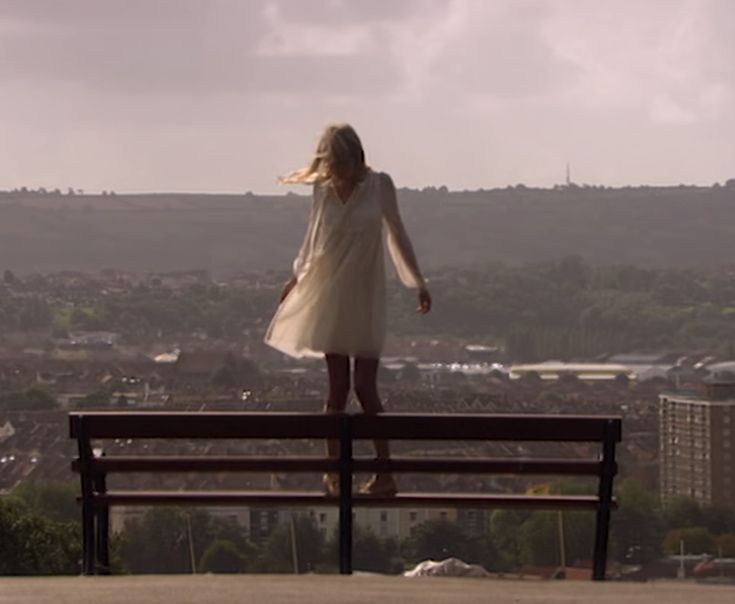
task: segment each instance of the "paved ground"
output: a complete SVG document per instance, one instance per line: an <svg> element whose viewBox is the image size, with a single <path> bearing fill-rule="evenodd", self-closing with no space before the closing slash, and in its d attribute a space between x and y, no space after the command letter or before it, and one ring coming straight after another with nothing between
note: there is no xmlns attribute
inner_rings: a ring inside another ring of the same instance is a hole
<svg viewBox="0 0 735 604"><path fill-rule="evenodd" d="M176 575L172 576L117 577L0 578L0 604L133 604L188 603L243 604L345 604L360 603L393 604L465 604L483 602L495 604L608 604L624 602L628 604L735 604L735 587L670 582L634 583L552 582L457 578L411 578L372 576L339 577L335 575L317 576L269 575L211 575L199 576Z"/></svg>

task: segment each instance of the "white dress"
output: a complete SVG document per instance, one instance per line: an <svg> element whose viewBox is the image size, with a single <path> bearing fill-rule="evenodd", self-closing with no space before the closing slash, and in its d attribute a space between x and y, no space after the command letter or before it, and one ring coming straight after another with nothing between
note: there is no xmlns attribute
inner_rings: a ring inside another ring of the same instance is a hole
<svg viewBox="0 0 735 604"><path fill-rule="evenodd" d="M293 265L297 283L278 307L266 333L265 343L293 357L320 357L327 353L373 358L380 358L385 338L386 310L386 284L382 226L386 225L388 249L402 283L408 288L420 288L425 283L398 210L395 188L389 175L368 170L365 177L356 186L348 199L343 203L331 185L314 185L313 202L305 238Z"/></svg>

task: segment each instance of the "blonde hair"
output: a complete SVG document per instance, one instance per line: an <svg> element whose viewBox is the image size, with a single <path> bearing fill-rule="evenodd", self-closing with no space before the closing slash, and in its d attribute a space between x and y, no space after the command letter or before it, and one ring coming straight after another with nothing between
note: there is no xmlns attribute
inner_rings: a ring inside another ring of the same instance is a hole
<svg viewBox="0 0 735 604"><path fill-rule="evenodd" d="M328 125L320 137L314 157L308 166L294 171L283 177L279 178L279 182L286 184L304 184L332 182L339 180L340 174L349 173L361 173L366 166L365 156L361 141L356 132L349 124L342 123Z"/></svg>

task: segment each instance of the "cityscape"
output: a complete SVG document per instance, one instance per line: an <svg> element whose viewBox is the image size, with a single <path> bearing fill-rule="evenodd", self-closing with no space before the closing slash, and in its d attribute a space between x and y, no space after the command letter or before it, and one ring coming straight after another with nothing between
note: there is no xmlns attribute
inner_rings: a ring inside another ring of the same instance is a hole
<svg viewBox="0 0 735 604"><path fill-rule="evenodd" d="M735 585L735 246L735 3L730 0L313 0L0 1L0 604L198 604L315 604L615 603L732 604Z"/></svg>

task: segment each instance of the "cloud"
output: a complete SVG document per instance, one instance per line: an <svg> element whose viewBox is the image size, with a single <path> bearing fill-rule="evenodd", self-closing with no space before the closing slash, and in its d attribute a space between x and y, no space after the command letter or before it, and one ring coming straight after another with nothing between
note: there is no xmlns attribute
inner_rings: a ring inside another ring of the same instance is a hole
<svg viewBox="0 0 735 604"><path fill-rule="evenodd" d="M0 12L0 22L8 20L17 24L14 33L2 37L3 52L0 56L0 73L5 79L72 81L93 88L132 92L201 90L233 88L243 85L242 70L243 58L248 56L261 29L259 13L250 3L243 3L234 15L222 11L223 2L179 2L75 2L69 1L45 2L33 1L9 5L15 9Z"/></svg>
<svg viewBox="0 0 735 604"><path fill-rule="evenodd" d="M399 75L362 21L337 29L286 20L277 5L266 2L180 2L121 3L95 3L90 11L82 11L80 2L24 4L24 8L0 13L0 23L14 23L2 33L3 53L0 57L0 74L4 79L43 80L74 82L90 88L137 94L176 94L207 95L230 92L244 94L301 93L305 95L379 92L394 85Z"/></svg>
<svg viewBox="0 0 735 604"><path fill-rule="evenodd" d="M579 10L581 5L575 2L558 3L556 11L550 13L544 28L547 41L556 54L577 67L579 76L566 95L568 103L610 112L616 108L637 107L655 122L686 123L702 119L712 119L725 112L734 84L731 57L735 51L732 35L725 32L715 9L730 12L731 23L735 16L731 3L706 0L687 0L676 2L653 0L643 3L630 0L619 0L613 4L595 4L595 10Z"/></svg>
<svg viewBox="0 0 735 604"><path fill-rule="evenodd" d="M267 4L271 10L275 9L285 19L292 23L308 24L327 27L332 29L346 26L409 22L414 20L416 16L426 12L432 12L446 4L446 0L375 0L365 1L343 0L323 0L319 2L305 2L301 0L272 0Z"/></svg>
<svg viewBox="0 0 735 604"><path fill-rule="evenodd" d="M709 181L731 177L735 104L735 36L731 35L735 4L729 0L622 0L611 2L580 0L201 0L28 0L0 3L0 116L5 150L0 157L12 182L0 182L0 188L43 181L44 187L71 184L85 188L271 190L275 176L307 159L318 128L329 120L354 121L369 147L371 161L396 173L397 180L407 185L446 184L459 188L518 182L545 184L556 182L568 158L589 182Z"/></svg>

